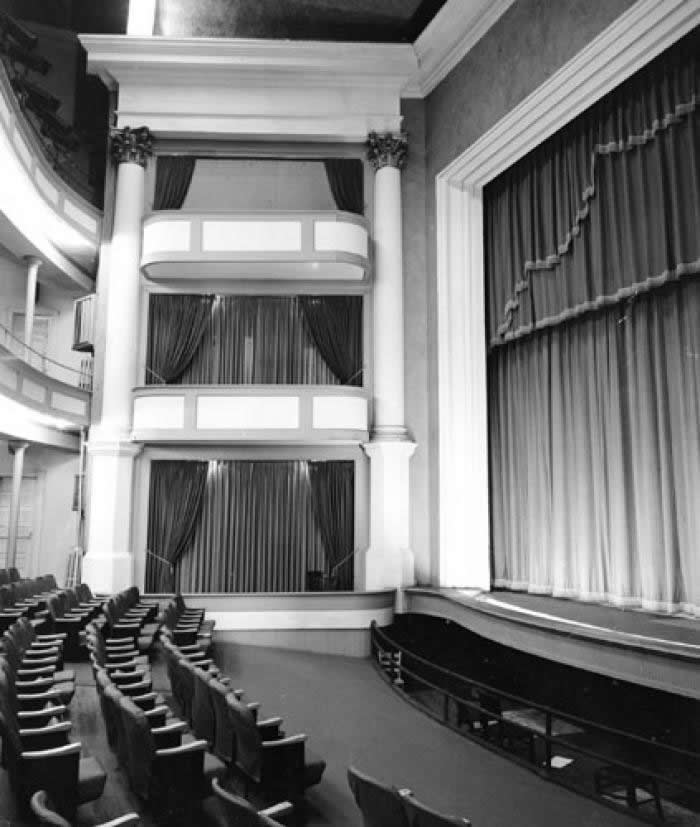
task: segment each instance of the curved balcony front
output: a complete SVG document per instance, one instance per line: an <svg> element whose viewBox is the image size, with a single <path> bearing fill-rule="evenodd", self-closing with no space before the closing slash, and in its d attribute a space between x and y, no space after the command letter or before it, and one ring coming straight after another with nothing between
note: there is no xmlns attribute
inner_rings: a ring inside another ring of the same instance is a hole
<svg viewBox="0 0 700 827"><path fill-rule="evenodd" d="M6 437L30 440L73 450L78 447L73 434L90 423L91 388L91 375L89 369L77 370L54 361L25 346L12 336L10 332L0 324L0 434Z"/></svg>
<svg viewBox="0 0 700 827"><path fill-rule="evenodd" d="M42 279L47 278L66 288L88 290L93 287L101 231L102 213L64 182L56 172L17 101L4 67L0 63L0 166L3 178L0 188L0 242L16 256L35 255L42 259Z"/></svg>
<svg viewBox="0 0 700 827"><path fill-rule="evenodd" d="M330 282L360 284L367 281L369 272L369 231L366 219L359 215L337 211L316 212L196 213L177 211L159 211L144 219L141 268L150 280L179 283L231 279L253 282L283 281Z"/></svg>
<svg viewBox="0 0 700 827"><path fill-rule="evenodd" d="M206 386L182 385L162 385L134 388L132 440L143 442L176 442L181 443L228 442L294 444L356 444L368 440L368 394L363 388L344 386L296 385L228 385Z"/></svg>

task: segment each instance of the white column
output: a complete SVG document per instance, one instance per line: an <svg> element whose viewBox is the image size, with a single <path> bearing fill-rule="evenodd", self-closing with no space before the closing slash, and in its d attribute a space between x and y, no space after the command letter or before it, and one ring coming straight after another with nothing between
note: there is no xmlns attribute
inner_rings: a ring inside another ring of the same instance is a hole
<svg viewBox="0 0 700 827"><path fill-rule="evenodd" d="M10 443L10 451L14 454L13 463L13 473L9 517L7 549L6 560L6 567L14 567L16 563L16 556L19 519L21 485L23 474L24 458L28 443Z"/></svg>
<svg viewBox="0 0 700 827"><path fill-rule="evenodd" d="M82 568L83 579L96 591L114 592L134 583L131 530L133 463L142 446L131 443L132 390L136 382L136 359L140 312L140 258L144 192L145 166L152 149L152 138L147 128L131 129L127 127L112 134L112 156L118 164L113 228L109 256L109 266L103 272L109 280L104 316L105 334L101 419L90 428L88 447L88 512L87 551Z"/></svg>
<svg viewBox="0 0 700 827"><path fill-rule="evenodd" d="M27 348L25 352L27 361L31 361L31 353L30 349L34 322L38 271L42 261L38 258L33 256L29 256L25 258L27 265L27 280L25 302L24 337L24 343Z"/></svg>
<svg viewBox="0 0 700 827"><path fill-rule="evenodd" d="M404 341L401 186L400 170L405 162L407 143L404 135L370 133L368 140L368 157L376 170L374 192L374 215L373 358L373 424L371 441L363 447L370 460L370 544L364 557L362 585L368 590L380 588L398 588L415 583L413 554L410 547L409 460L416 447L407 434L404 418Z"/></svg>

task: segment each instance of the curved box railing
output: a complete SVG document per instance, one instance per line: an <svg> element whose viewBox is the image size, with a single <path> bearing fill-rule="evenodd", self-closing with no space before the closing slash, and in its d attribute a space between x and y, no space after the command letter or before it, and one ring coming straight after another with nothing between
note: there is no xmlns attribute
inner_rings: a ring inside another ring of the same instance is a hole
<svg viewBox="0 0 700 827"><path fill-rule="evenodd" d="M368 280L370 267L369 224L363 216L340 211L189 212L171 210L154 212L144 219L141 267L145 275L154 281L171 281L222 278L258 282L302 280L315 283L324 281L360 284Z"/></svg>
<svg viewBox="0 0 700 827"><path fill-rule="evenodd" d="M0 324L0 393L33 410L51 417L66 427L71 426L79 427L89 425L92 376L88 358L80 369L67 366L39 353L21 342L4 326Z"/></svg>

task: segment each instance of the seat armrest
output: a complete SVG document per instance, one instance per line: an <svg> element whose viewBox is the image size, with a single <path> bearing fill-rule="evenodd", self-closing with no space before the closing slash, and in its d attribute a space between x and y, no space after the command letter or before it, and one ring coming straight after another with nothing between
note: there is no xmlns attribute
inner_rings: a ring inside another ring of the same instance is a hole
<svg viewBox="0 0 700 827"><path fill-rule="evenodd" d="M35 728L30 725L38 721L47 721L43 726L47 726L51 718L63 716L67 711L67 707L63 704L38 710L21 710L16 713L18 722L20 726L20 730L23 728Z"/></svg>
<svg viewBox="0 0 700 827"><path fill-rule="evenodd" d="M40 676L49 677L53 676L56 671L56 664L47 666L43 666L36 669L32 669L20 668L16 670L16 675L21 678L28 678L32 676Z"/></svg>
<svg viewBox="0 0 700 827"><path fill-rule="evenodd" d="M207 751L208 745L205 740L195 740L176 747L166 748L156 750L156 756L161 757L175 756L188 753L203 752Z"/></svg>
<svg viewBox="0 0 700 827"><path fill-rule="evenodd" d="M185 733L187 730L187 724L179 719L170 723L157 727L152 727L151 732L153 736L172 734L177 733Z"/></svg>
<svg viewBox="0 0 700 827"><path fill-rule="evenodd" d="M283 721L282 717L275 716L262 720L258 720L257 723L258 728L267 727L272 727L274 726L279 727Z"/></svg>
<svg viewBox="0 0 700 827"><path fill-rule="evenodd" d="M158 697L156 692L151 691L140 694L131 696L131 700L144 711L153 708L155 701Z"/></svg>
<svg viewBox="0 0 700 827"><path fill-rule="evenodd" d="M100 827L139 827L141 817L136 813L129 813L108 822L101 823Z"/></svg>
<svg viewBox="0 0 700 827"><path fill-rule="evenodd" d="M298 744L304 744L308 737L305 733L300 733L293 736L289 736L278 740L264 741L262 743L263 748L276 749L281 749Z"/></svg>
<svg viewBox="0 0 700 827"><path fill-rule="evenodd" d="M25 759L57 758L77 753L79 754L82 746L80 742L73 742L57 747L44 750L39 750L23 751L20 756Z"/></svg>
<svg viewBox="0 0 700 827"><path fill-rule="evenodd" d="M257 711L260 707L261 706L260 702L251 702L247 704L247 708L252 711Z"/></svg>
<svg viewBox="0 0 700 827"><path fill-rule="evenodd" d="M292 803L288 801L283 801L259 811L259 813L269 818L275 819L276 818L282 818L291 815L294 809L294 807Z"/></svg>

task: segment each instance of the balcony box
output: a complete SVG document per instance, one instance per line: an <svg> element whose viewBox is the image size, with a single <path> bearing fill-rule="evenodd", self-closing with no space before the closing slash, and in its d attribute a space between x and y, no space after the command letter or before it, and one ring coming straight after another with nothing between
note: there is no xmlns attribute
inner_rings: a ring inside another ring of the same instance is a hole
<svg viewBox="0 0 700 827"><path fill-rule="evenodd" d="M365 389L347 386L291 385L220 385L214 386L162 385L136 388L134 392L133 425L132 439L142 442L219 442L333 444L355 444L368 440L368 397Z"/></svg>
<svg viewBox="0 0 700 827"><path fill-rule="evenodd" d="M360 284L369 278L369 232L365 217L338 211L317 212L195 213L176 211L159 211L144 219L141 269L148 278L155 281L174 282L220 279L237 279L251 282L268 281L325 281Z"/></svg>

